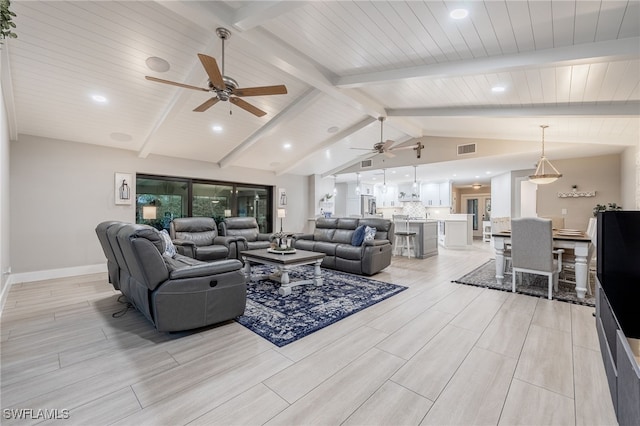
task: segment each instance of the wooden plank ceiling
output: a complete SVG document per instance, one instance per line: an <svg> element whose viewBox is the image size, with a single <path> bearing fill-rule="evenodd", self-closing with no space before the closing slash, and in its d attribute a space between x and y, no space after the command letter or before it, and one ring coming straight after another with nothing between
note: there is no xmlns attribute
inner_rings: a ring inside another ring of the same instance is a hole
<svg viewBox="0 0 640 426"><path fill-rule="evenodd" d="M445 139L453 144L474 141L526 141L518 149L499 158L466 164L470 177L492 165L494 174L518 167L529 168L539 154L540 124L550 124L546 137L550 159L618 152L640 140L640 2L634 1L534 1L334 1L214 2L14 1L18 39L6 40L2 50L2 79L12 139L19 139L20 133L132 150L142 157L153 154L207 161L222 167L245 167L305 175L334 173L372 154L362 150L380 141L379 116L386 116L384 138L407 144ZM214 95L147 81L145 75L207 88L207 76L196 55L201 52L222 60L221 44L214 29L225 26L233 34L225 46L225 73L244 87L286 84L288 94L244 98L268 114L259 118L227 102L219 102L202 114L191 110ZM399 167L438 162L427 153L419 161L411 150L401 151L393 163ZM162 73L150 70L144 63L152 55L169 61L170 70ZM422 166L420 179L451 178L451 165L441 172ZM469 16L458 21L450 17L451 10L466 6ZM91 96L103 95L108 101L97 105ZM496 85L505 88L502 92L491 91ZM393 175L406 176L403 168Z"/></svg>

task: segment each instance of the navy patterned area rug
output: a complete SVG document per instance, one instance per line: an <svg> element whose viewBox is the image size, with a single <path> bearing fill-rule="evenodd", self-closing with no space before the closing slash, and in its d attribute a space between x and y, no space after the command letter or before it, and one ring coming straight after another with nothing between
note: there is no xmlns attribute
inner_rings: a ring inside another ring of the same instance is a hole
<svg viewBox="0 0 640 426"><path fill-rule="evenodd" d="M496 279L495 260L490 260L476 269L460 278L452 282L456 283L470 285L506 291L511 291L512 287L512 275L510 271L505 272L504 277L503 284L498 284ZM530 274L523 274L522 281L517 284L515 292L527 295L546 298L548 294L548 282L545 276ZM590 306L595 306L595 298L587 294L584 299L578 299L575 290L575 284L560 280L558 284L558 292L554 290L552 296L554 300Z"/></svg>
<svg viewBox="0 0 640 426"><path fill-rule="evenodd" d="M286 345L405 290L405 287L374 280L364 277L322 268L323 285L307 284L293 287L291 295L283 296L278 294L279 283L259 277L273 272L275 268L264 265L251 265L252 276L258 276L259 279L252 278L247 288L247 302L244 315L235 320L241 324L279 347ZM313 278L313 266L304 265L294 269L289 273L292 280Z"/></svg>

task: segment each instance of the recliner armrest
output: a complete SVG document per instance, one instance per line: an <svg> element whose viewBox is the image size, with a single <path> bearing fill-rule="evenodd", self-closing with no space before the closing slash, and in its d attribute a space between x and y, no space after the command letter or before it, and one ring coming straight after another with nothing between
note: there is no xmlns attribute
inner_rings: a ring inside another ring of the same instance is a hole
<svg viewBox="0 0 640 426"><path fill-rule="evenodd" d="M259 233L257 237L257 241L270 241L274 238L272 234L263 233Z"/></svg>
<svg viewBox="0 0 640 426"><path fill-rule="evenodd" d="M233 259L215 261L192 266L187 266L173 270L170 274L170 279L178 279L191 278L215 275L239 270L242 268L242 264L239 260Z"/></svg>
<svg viewBox="0 0 640 426"><path fill-rule="evenodd" d="M246 243L246 238L242 236L218 236L213 239L213 244L216 245L223 245L229 248L230 244L233 243L241 242Z"/></svg>
<svg viewBox="0 0 640 426"><path fill-rule="evenodd" d="M179 239L175 239L171 241L174 243L172 244L179 246L186 246L195 247L195 242L190 240Z"/></svg>

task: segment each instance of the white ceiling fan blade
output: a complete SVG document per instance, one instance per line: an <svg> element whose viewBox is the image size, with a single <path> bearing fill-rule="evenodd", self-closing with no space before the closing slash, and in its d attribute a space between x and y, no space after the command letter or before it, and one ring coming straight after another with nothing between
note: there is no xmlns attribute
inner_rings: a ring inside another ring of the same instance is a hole
<svg viewBox="0 0 640 426"><path fill-rule="evenodd" d="M386 157L391 158L395 157L395 153L394 155L391 151L388 150L385 150L383 153Z"/></svg>
<svg viewBox="0 0 640 426"><path fill-rule="evenodd" d="M385 150L389 149L394 143L394 141L390 140L386 140L382 146L382 149Z"/></svg>

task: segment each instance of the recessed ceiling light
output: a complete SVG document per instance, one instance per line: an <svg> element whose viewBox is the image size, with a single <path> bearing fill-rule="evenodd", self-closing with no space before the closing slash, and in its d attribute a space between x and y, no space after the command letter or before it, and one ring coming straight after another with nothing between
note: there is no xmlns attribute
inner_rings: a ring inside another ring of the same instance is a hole
<svg viewBox="0 0 640 426"><path fill-rule="evenodd" d="M283 148L286 149L290 149L292 147L291 143L285 143L284 145L283 143Z"/></svg>
<svg viewBox="0 0 640 426"><path fill-rule="evenodd" d="M217 133L223 132L221 131L223 130L222 126L218 125L213 125L212 128L213 131Z"/></svg>
<svg viewBox="0 0 640 426"><path fill-rule="evenodd" d="M495 86L490 90L495 93L500 93L505 91L507 89L503 86Z"/></svg>
<svg viewBox="0 0 640 426"><path fill-rule="evenodd" d="M466 9L455 9L450 12L450 17L453 19L463 19L467 17L468 15L468 10Z"/></svg>
<svg viewBox="0 0 640 426"><path fill-rule="evenodd" d="M486 173L487 175L491 174L491 171L487 171Z"/></svg>
<svg viewBox="0 0 640 426"><path fill-rule="evenodd" d="M457 174L454 174L451 176L456 177L457 177Z"/></svg>
<svg viewBox="0 0 640 426"><path fill-rule="evenodd" d="M105 103L107 102L107 98L105 96L99 95L92 95L92 99L96 102L101 103Z"/></svg>
<svg viewBox="0 0 640 426"><path fill-rule="evenodd" d="M170 68L170 64L164 59L157 57L148 57L145 62L148 68L156 72L167 72Z"/></svg>
<svg viewBox="0 0 640 426"><path fill-rule="evenodd" d="M340 129L336 126L333 126L327 129L328 134L329 133L335 133Z"/></svg>

